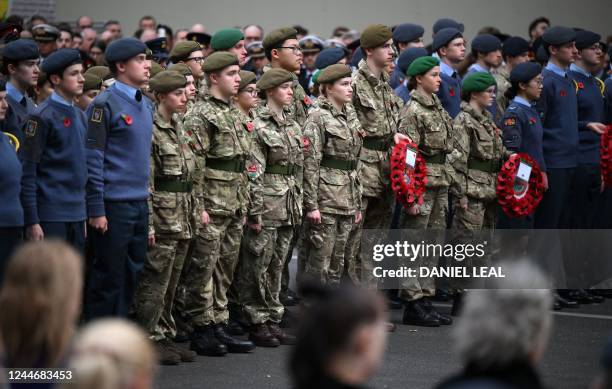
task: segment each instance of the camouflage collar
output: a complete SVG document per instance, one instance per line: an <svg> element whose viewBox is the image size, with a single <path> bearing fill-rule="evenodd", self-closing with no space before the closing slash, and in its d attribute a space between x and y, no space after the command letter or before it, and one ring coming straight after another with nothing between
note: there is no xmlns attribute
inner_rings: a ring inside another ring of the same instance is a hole
<svg viewBox="0 0 612 389"><path fill-rule="evenodd" d="M279 125L285 125L289 116L289 112L285 107L283 110L285 114L285 118L283 119L279 118L267 105L263 104L257 109L257 116L265 120L271 120L275 122Z"/></svg>
<svg viewBox="0 0 612 389"><path fill-rule="evenodd" d="M502 65L504 66L501 66L495 70L495 74L509 81L510 81L509 76L510 72L508 70L507 65Z"/></svg>
<svg viewBox="0 0 612 389"><path fill-rule="evenodd" d="M358 65L358 70L366 79L373 87L375 87L388 82L388 77L384 70L381 73L381 77L377 78L371 71L367 64L366 60L362 59Z"/></svg>
<svg viewBox="0 0 612 389"><path fill-rule="evenodd" d="M176 117L173 114L172 120L169 122L164 119L156 108L154 116L154 123L159 129L175 130Z"/></svg>
<svg viewBox="0 0 612 389"><path fill-rule="evenodd" d="M468 103L463 101L462 103L461 101L461 110L465 112L471 116L477 121L483 124L488 124L489 121L491 121L491 117L489 112L485 109L482 113L480 112L479 112Z"/></svg>
<svg viewBox="0 0 612 389"><path fill-rule="evenodd" d="M437 98L434 94L428 95L422 92L417 89L414 89L411 94L411 100L415 101L421 105L427 107L435 107L437 104Z"/></svg>
<svg viewBox="0 0 612 389"><path fill-rule="evenodd" d="M338 110L329 99L322 95L317 99L317 104L319 107L329 111L333 116L341 116L346 117L346 105L342 110Z"/></svg>

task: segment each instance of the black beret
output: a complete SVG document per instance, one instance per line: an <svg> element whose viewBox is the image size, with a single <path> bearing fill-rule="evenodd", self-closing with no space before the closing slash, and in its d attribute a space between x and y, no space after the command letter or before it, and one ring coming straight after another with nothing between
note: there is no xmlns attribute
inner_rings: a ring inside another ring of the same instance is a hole
<svg viewBox="0 0 612 389"><path fill-rule="evenodd" d="M483 34L475 37L471 44L472 50L482 53L487 53L492 52L497 50L501 50L502 47L500 39L490 34Z"/></svg>
<svg viewBox="0 0 612 389"><path fill-rule="evenodd" d="M2 52L2 56L4 60L17 61L25 60L38 59L40 54L39 53L38 47L33 40L25 39L19 39L9 43L3 48Z"/></svg>
<svg viewBox="0 0 612 389"><path fill-rule="evenodd" d="M413 47L406 50L401 53L398 59L398 63L397 64L402 74L406 74L408 68L412 62L416 59L420 57L426 56L429 54L425 48L417 47Z"/></svg>
<svg viewBox="0 0 612 389"><path fill-rule="evenodd" d="M256 84L258 89L262 90L266 90L271 89L277 87L282 84L289 81L293 81L294 77L289 71L279 68L274 68L265 72Z"/></svg>
<svg viewBox="0 0 612 389"><path fill-rule="evenodd" d="M462 33L464 32L464 28L465 28L463 23L456 22L455 20L447 18L443 18L436 21L433 26L433 31L434 35L436 34L443 29L448 28L454 28L458 30Z"/></svg>
<svg viewBox="0 0 612 389"><path fill-rule="evenodd" d="M335 47L333 48L327 48L321 51L317 57L315 61L315 67L318 69L323 69L330 65L338 63L340 60L346 56L346 52L343 48Z"/></svg>
<svg viewBox="0 0 612 389"><path fill-rule="evenodd" d="M351 69L348 65L342 64L334 64L329 66L322 70L318 77L317 82L320 84L333 83L333 82L342 78L349 77L351 76Z"/></svg>
<svg viewBox="0 0 612 389"><path fill-rule="evenodd" d="M113 63L122 61L126 61L138 55L147 53L147 46L142 42L135 38L127 37L129 38L121 38L110 43L106 49L105 54L105 58L108 63Z"/></svg>
<svg viewBox="0 0 612 389"><path fill-rule="evenodd" d="M548 45L558 46L569 43L575 41L576 37L576 32L572 28L560 26L555 26L547 29L542 36L544 43Z"/></svg>
<svg viewBox="0 0 612 389"><path fill-rule="evenodd" d="M374 48L379 47L383 45L392 38L392 34L391 29L387 26L380 24L374 24L366 27L361 34L360 39L360 44L362 48Z"/></svg>
<svg viewBox="0 0 612 389"><path fill-rule="evenodd" d="M164 36L160 38L156 38L145 42L146 46L152 51L153 58L160 59L165 59L169 58L167 44L167 40Z"/></svg>
<svg viewBox="0 0 612 389"><path fill-rule="evenodd" d="M513 68L510 74L510 80L515 83L520 82L528 82L532 79L540 74L542 70L542 66L537 63L533 62L526 62L518 65Z"/></svg>
<svg viewBox="0 0 612 389"><path fill-rule="evenodd" d="M187 81L185 77L181 74L177 72L173 71L166 70L160 72L150 79L149 84L151 90L155 92L165 93L173 91L177 89L185 87Z"/></svg>
<svg viewBox="0 0 612 389"><path fill-rule="evenodd" d="M186 35L186 39L189 41L194 41L200 44L200 45L207 46L210 44L212 36L206 33L195 32L191 32Z"/></svg>
<svg viewBox="0 0 612 389"><path fill-rule="evenodd" d="M408 23L397 25L397 27L393 30L393 39L398 42L403 42L405 43L414 41L422 37L424 33L424 28L419 25Z"/></svg>
<svg viewBox="0 0 612 389"><path fill-rule="evenodd" d="M502 51L505 56L510 56L515 57L527 52L529 52L530 48L529 42L524 39L520 37L510 37L504 41L502 47Z"/></svg>
<svg viewBox="0 0 612 389"><path fill-rule="evenodd" d="M62 48L52 53L46 58L42 64L41 69L44 72L48 75L57 74L61 73L68 67L74 64L82 63L82 61L79 50L75 49L66 48Z"/></svg>
<svg viewBox="0 0 612 389"><path fill-rule="evenodd" d="M242 70L239 72L240 76L240 80L239 91L243 90L248 85L256 83L257 80L254 72Z"/></svg>
<svg viewBox="0 0 612 389"><path fill-rule="evenodd" d="M447 45L448 43L457 38L462 36L462 32L454 27L448 27L440 30L436 33L433 39L432 48L434 52L440 48Z"/></svg>
<svg viewBox="0 0 612 389"><path fill-rule="evenodd" d="M599 42L602 36L591 31L582 30L576 33L575 43L578 50L582 50L590 47Z"/></svg>
<svg viewBox="0 0 612 389"><path fill-rule="evenodd" d="M220 51L212 54L206 58L202 66L204 72L208 73L223 69L229 66L240 64L235 54L225 51Z"/></svg>
<svg viewBox="0 0 612 389"><path fill-rule="evenodd" d="M269 50L289 39L293 39L297 37L297 30L291 27L284 27L272 31L265 36L263 40L263 47L267 50Z"/></svg>

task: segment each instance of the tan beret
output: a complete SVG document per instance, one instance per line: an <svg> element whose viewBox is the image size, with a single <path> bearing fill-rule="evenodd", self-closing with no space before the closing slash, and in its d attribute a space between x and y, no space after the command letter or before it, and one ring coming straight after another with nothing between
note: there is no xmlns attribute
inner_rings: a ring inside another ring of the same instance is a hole
<svg viewBox="0 0 612 389"><path fill-rule="evenodd" d="M257 88L261 90L266 90L274 88L286 82L294 80L292 73L286 70L279 68L271 69L264 73L257 83Z"/></svg>
<svg viewBox="0 0 612 389"><path fill-rule="evenodd" d="M170 92L177 89L185 87L187 81L185 77L181 74L177 72L173 71L166 70L159 73L149 80L149 85L151 90L155 92L165 93Z"/></svg>
<svg viewBox="0 0 612 389"><path fill-rule="evenodd" d="M274 30L267 34L263 40L263 47L267 50L271 49L285 41L289 39L296 38L297 34L297 30L291 27L285 27Z"/></svg>
<svg viewBox="0 0 612 389"><path fill-rule="evenodd" d="M360 37L360 46L363 48L375 48L383 45L392 38L392 33L391 29L387 26L380 24L373 24L365 28Z"/></svg>
<svg viewBox="0 0 612 389"><path fill-rule="evenodd" d="M321 84L332 83L337 80L343 78L351 76L351 70L349 66L344 64L335 64L328 66L322 70L318 77L318 83Z"/></svg>
<svg viewBox="0 0 612 389"><path fill-rule="evenodd" d="M201 46L198 42L194 41L184 41L176 44L170 53L170 58L172 62L184 61L188 58L191 53L195 51L202 50Z"/></svg>
<svg viewBox="0 0 612 389"><path fill-rule="evenodd" d="M241 79L240 83L239 90L243 90L247 85L251 84L256 83L256 77L255 73L248 71L243 71L240 71L240 79Z"/></svg>
<svg viewBox="0 0 612 389"><path fill-rule="evenodd" d="M204 62L202 67L204 72L208 73L223 69L229 66L235 65L239 65L238 59L235 54L228 52L221 51L223 52L216 52L207 57Z"/></svg>

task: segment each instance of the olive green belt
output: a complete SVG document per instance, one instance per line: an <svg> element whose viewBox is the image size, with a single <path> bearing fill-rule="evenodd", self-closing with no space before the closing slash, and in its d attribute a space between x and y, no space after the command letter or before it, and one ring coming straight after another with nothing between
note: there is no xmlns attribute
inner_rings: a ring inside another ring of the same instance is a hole
<svg viewBox="0 0 612 389"><path fill-rule="evenodd" d="M390 147L390 143L386 139L367 137L363 139L363 147L370 150L381 151L388 151Z"/></svg>
<svg viewBox="0 0 612 389"><path fill-rule="evenodd" d="M273 174L288 175L293 175L294 173L297 169L295 164L283 165L275 164L277 165L267 165L265 171L265 173Z"/></svg>
<svg viewBox="0 0 612 389"><path fill-rule="evenodd" d="M183 181L161 177L155 177L154 182L154 186L156 191L172 192L178 193L182 193L191 192L193 189L193 181Z"/></svg>
<svg viewBox="0 0 612 389"><path fill-rule="evenodd" d="M446 154L442 153L431 156L425 156L426 163L433 164L445 164L446 162Z"/></svg>
<svg viewBox="0 0 612 389"><path fill-rule="evenodd" d="M206 167L216 170L220 170L224 171L240 173L245 171L245 163L244 159L235 158L231 159L206 159Z"/></svg>
<svg viewBox="0 0 612 389"><path fill-rule="evenodd" d="M357 165L357 160L348 160L340 159L325 155L320 162L320 166L347 171L352 171L356 169Z"/></svg>
<svg viewBox="0 0 612 389"><path fill-rule="evenodd" d="M468 169L481 171L489 173L497 173L500 169L500 162L492 160L486 161L475 158L468 158Z"/></svg>

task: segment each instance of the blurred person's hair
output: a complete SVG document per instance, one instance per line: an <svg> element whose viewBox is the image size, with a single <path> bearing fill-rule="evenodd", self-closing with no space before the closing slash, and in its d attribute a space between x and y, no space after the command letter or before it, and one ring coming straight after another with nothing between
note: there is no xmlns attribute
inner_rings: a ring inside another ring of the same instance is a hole
<svg viewBox="0 0 612 389"><path fill-rule="evenodd" d="M46 240L26 244L17 250L10 260L6 270L3 288L0 292L0 344L8 367L18 368L39 367L55 367L65 355L77 321L81 301L82 279L82 259L76 251L65 243L60 241Z"/></svg>
<svg viewBox="0 0 612 389"><path fill-rule="evenodd" d="M542 16L535 19L529 24L528 31L529 36L531 39L531 32L536 28L538 24L543 23L545 23L549 25L550 27L550 20L547 18Z"/></svg>
<svg viewBox="0 0 612 389"><path fill-rule="evenodd" d="M133 323L120 319L102 319L90 323L81 330L76 337L72 354L68 364L69 368L74 372L74 381L65 388L80 389L144 388L151 385L156 363L156 354L151 342L143 331ZM141 385L135 385L136 381Z"/></svg>
<svg viewBox="0 0 612 389"><path fill-rule="evenodd" d="M15 24L23 27L24 23L24 19L22 16L18 15L9 15L5 20L5 22L11 24Z"/></svg>
<svg viewBox="0 0 612 389"><path fill-rule="evenodd" d="M331 36L332 38L336 37L337 38L341 38L344 33L349 32L350 29L348 27L344 26L336 26L332 32Z"/></svg>
<svg viewBox="0 0 612 389"><path fill-rule="evenodd" d="M506 278L492 281L494 289L482 290L473 290L468 293L462 313L453 332L455 347L459 355L465 363L482 369L501 367L516 361L529 361L534 352L543 351L545 347L550 333L552 322L551 310L552 296L549 289L531 289L547 287L548 281L536 267L527 261L522 260L514 263L506 262L502 264Z"/></svg>

